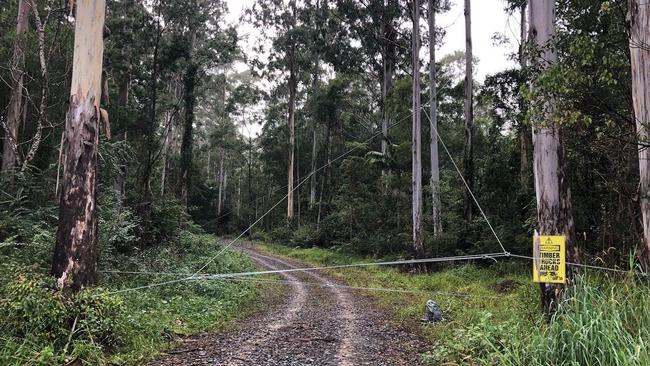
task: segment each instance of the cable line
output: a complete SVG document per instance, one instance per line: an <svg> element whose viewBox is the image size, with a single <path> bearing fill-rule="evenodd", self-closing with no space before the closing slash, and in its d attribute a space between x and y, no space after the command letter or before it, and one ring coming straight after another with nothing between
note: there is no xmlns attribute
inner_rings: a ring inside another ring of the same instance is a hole
<svg viewBox="0 0 650 366"><path fill-rule="evenodd" d="M429 122L430 127L435 133L438 139L441 143L445 151L452 163L455 169L458 173L461 179L468 191L473 200L479 209L483 217L504 253L507 254L509 253L505 248L487 216L479 203L460 170L452 156L438 131L437 127L434 126L429 115L426 110L426 107L423 110Z"/></svg>
<svg viewBox="0 0 650 366"><path fill-rule="evenodd" d="M312 175L324 169L330 165L355 151L360 148L362 144L366 143L378 136L383 135L383 131L379 131L357 145L323 165L309 174L300 182L295 186L291 192L287 192L281 199L251 224L241 233L219 251L194 273L188 277L141 286L119 290L107 294L120 293L144 289L176 283L196 278L196 276L204 270L204 269L242 237L251 229L285 200L288 196L288 195L296 190L303 184L310 179ZM410 114L389 126L391 128L410 118Z"/></svg>

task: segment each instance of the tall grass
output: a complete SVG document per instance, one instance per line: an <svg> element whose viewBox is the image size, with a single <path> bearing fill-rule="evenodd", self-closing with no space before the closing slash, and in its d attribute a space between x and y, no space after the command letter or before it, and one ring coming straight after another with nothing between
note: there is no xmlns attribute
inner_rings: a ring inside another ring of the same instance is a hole
<svg viewBox="0 0 650 366"><path fill-rule="evenodd" d="M494 352L483 360L483 364L522 365L545 365L641 366L650 365L650 289L632 277L620 280L580 277L568 291L556 314L548 325L531 330L530 336L512 340L508 346L488 338Z"/></svg>

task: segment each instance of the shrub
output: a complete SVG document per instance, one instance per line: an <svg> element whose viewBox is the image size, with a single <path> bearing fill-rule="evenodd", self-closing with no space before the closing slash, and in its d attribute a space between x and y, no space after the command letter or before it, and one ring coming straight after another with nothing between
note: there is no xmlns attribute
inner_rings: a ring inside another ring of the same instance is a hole
<svg viewBox="0 0 650 366"><path fill-rule="evenodd" d="M71 298L64 298L60 292L53 290L53 280L48 276L29 273L18 273L8 282L0 288L0 318L4 320L0 324L0 344L4 350L0 355L0 364L24 363L35 359L37 364L56 365L65 363L72 359L79 358L93 364L105 363L103 354L107 351L113 351L123 345L128 329L134 326L127 318L124 307L120 299L114 296L101 295L98 290L86 290Z"/></svg>
<svg viewBox="0 0 650 366"><path fill-rule="evenodd" d="M309 225L305 224L293 232L293 235L291 239L291 245L299 247L307 247L316 246L320 244L320 240L319 233L313 225Z"/></svg>

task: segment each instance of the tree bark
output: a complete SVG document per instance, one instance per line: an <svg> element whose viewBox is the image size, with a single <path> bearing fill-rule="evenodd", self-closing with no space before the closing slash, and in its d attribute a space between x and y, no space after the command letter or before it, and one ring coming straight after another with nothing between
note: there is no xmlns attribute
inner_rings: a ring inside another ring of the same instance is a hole
<svg viewBox="0 0 650 366"><path fill-rule="evenodd" d="M310 193L309 204L310 210L315 205L316 201L317 177L316 173L317 151L317 137L316 118L314 112L311 119L312 137L311 171L310 182ZM316 57L314 72L313 73L312 95L314 99L317 98L319 87L319 69L320 65L319 60L319 56Z"/></svg>
<svg viewBox="0 0 650 366"><path fill-rule="evenodd" d="M529 177L530 173L530 161L529 157L531 148L530 131L528 127L524 122L523 116L518 131L519 135L520 149L520 172L519 172L521 188L525 191L527 191L530 183ZM520 37L519 60L522 75L521 84L524 85L525 83L524 77L527 66L526 55L527 31L527 19L526 15L527 11L527 2L523 1L520 7ZM520 97L521 114L525 117L526 111L526 102Z"/></svg>
<svg viewBox="0 0 650 366"><path fill-rule="evenodd" d="M471 0L464 0L465 32L466 43L465 62L466 66L465 73L465 90L464 113L465 118L464 131L464 157L463 162L465 179L470 189L464 191L464 210L463 217L466 224L472 221L474 206L469 190L473 189L474 183L474 165L473 154L474 126L473 119L474 115L473 108L473 65L472 61L473 57L472 46L471 21Z"/></svg>
<svg viewBox="0 0 650 366"><path fill-rule="evenodd" d="M437 85L436 74L435 51L435 15L436 9L434 0L428 0L428 5L429 17L428 21L429 33L429 52L430 56L429 77L430 140L430 159L431 173L430 182L432 198L432 217L433 231L434 235L439 235L442 231L441 209L440 188L439 160L437 134L438 133L437 116Z"/></svg>
<svg viewBox="0 0 650 366"><path fill-rule="evenodd" d="M556 118L556 107L555 102L552 98L545 96L540 101L542 113L537 116L533 128L533 143L534 151L533 162L539 231L539 235L566 235L566 261L578 263L579 258L575 242L574 226L569 188L565 171L564 151L561 139L561 130ZM553 0L539 0L530 3L530 38L541 51L537 60L537 66L541 71L557 62L557 55L553 47L548 47L555 31L555 4ZM564 286L560 284L549 284L541 283L541 304L545 313L550 314L554 312ZM567 276L571 277L571 271L567 271Z"/></svg>
<svg viewBox="0 0 650 366"><path fill-rule="evenodd" d="M643 244L640 255L640 262L645 270L650 269L650 149L644 146L650 139L650 92L647 87L650 82L650 2L643 0L628 0L628 19L630 36L629 43L631 64L633 109L636 122L637 135L641 146L638 151L640 179L639 184L639 199L641 208L643 229Z"/></svg>
<svg viewBox="0 0 650 366"><path fill-rule="evenodd" d="M29 0L29 6L33 11L37 34L38 42L38 51L42 82L40 103L38 112L37 127L28 151L22 163L21 172L24 172L35 157L42 140L43 128L44 121L47 117L45 112L47 103L49 79L45 54L45 25L42 21L37 7L37 3L33 0ZM49 18L49 13L47 18Z"/></svg>
<svg viewBox="0 0 650 366"><path fill-rule="evenodd" d="M290 74L288 82L289 91L288 110L289 145L288 148L288 171L287 204L287 219L292 220L294 216L294 172L295 138L295 103L297 83L293 61L291 61Z"/></svg>
<svg viewBox="0 0 650 366"><path fill-rule="evenodd" d="M21 124L23 107L23 96L25 60L24 43L23 37L27 30L30 5L28 0L19 0L18 5L18 12L16 26L16 32L10 73L11 79L11 89L10 100L7 111L6 125L4 126L5 134L5 138L3 142L3 150L1 170L2 174L6 174L14 169L18 160L18 130Z"/></svg>
<svg viewBox="0 0 650 366"><path fill-rule="evenodd" d="M101 94L102 62L103 56L103 32L105 16L105 0L77 0L76 11L73 70L71 89L70 105L66 118L65 131L62 191L59 203L59 216L55 250L52 265L52 273L55 277L58 288L65 292L76 291L95 282L96 278L96 254L97 226L95 193L99 122L99 105Z"/></svg>
<svg viewBox="0 0 650 366"><path fill-rule="evenodd" d="M224 186L225 177L224 174L224 149L222 146L220 149L219 172L218 170L218 193L217 212L217 216L221 215L222 209L222 201Z"/></svg>
<svg viewBox="0 0 650 366"><path fill-rule="evenodd" d="M397 4L397 0L384 0L382 27L382 75L383 73L382 88L381 119L382 136L381 149L383 158L388 158L390 153L389 146L389 140L388 133L391 122L391 117L387 109L387 99L392 90L395 56L396 32L393 25L393 20L396 12ZM382 174L387 173L383 169Z"/></svg>
<svg viewBox="0 0 650 366"><path fill-rule="evenodd" d="M419 53L420 40L419 29L420 10L419 9L419 0L412 1L413 13L412 56L413 75L412 80L412 213L413 247L416 258L424 258L424 252L422 222L422 177L421 154L421 140L420 85L419 71L420 66Z"/></svg>
<svg viewBox="0 0 650 366"><path fill-rule="evenodd" d="M197 68L195 64L190 64L187 69L184 81L184 86L185 92L184 96L185 112L185 117L183 135L181 145L180 174L180 199L183 209L187 212L190 183L190 172L192 161L193 139L194 109L196 99L194 94L196 79Z"/></svg>

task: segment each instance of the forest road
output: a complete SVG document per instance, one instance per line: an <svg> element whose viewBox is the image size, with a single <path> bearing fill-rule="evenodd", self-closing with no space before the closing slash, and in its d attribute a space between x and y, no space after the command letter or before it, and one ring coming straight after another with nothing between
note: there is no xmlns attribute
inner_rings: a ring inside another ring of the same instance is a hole
<svg viewBox="0 0 650 366"><path fill-rule="evenodd" d="M232 328L223 332L201 334L183 339L178 347L147 365L292 365L338 365L342 366L363 365L423 365L420 355L424 350L424 343L412 333L389 325L390 316L378 308L368 296L356 290L330 286L334 284L340 284L322 272L314 271L305 272L297 271L279 274L283 283L269 282L268 291L282 291L270 303L257 307L264 309L246 318L237 320ZM308 267L302 263L261 253L251 246L245 245L238 247L245 253L262 269L272 270Z"/></svg>

